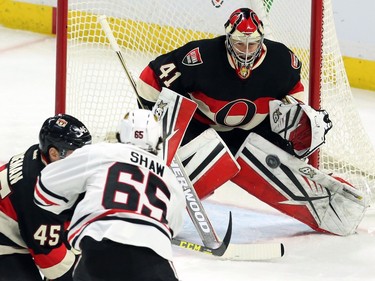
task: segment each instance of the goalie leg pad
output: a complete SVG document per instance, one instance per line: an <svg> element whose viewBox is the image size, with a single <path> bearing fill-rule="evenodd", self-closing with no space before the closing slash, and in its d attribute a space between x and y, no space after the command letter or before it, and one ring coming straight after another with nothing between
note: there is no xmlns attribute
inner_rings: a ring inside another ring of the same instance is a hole
<svg viewBox="0 0 375 281"><path fill-rule="evenodd" d="M240 172L231 180L235 183L262 201L282 212L306 224L315 230L344 236L354 233L364 215L367 205L364 194L347 183L325 174L303 161L285 152L255 133L251 133L237 154L236 158L241 167Z"/></svg>
<svg viewBox="0 0 375 281"><path fill-rule="evenodd" d="M219 187L239 172L240 167L226 145L214 129L208 129L178 150L177 153L194 187L199 198L204 199L210 195Z"/></svg>

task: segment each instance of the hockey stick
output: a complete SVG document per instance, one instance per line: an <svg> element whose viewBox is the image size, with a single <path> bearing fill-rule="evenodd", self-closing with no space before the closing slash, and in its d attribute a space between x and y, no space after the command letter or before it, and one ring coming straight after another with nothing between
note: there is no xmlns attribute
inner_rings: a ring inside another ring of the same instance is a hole
<svg viewBox="0 0 375 281"><path fill-rule="evenodd" d="M172 238L172 244L180 247L186 249L207 254L218 257L228 260L247 261L266 260L283 257L284 253L284 248L283 244L279 243L267 243L263 244L259 243L255 244L230 244L231 234L232 217L230 211L230 215L228 228L223 240L220 246L216 248L212 248L184 240L176 238Z"/></svg>
<svg viewBox="0 0 375 281"><path fill-rule="evenodd" d="M267 260L279 258L284 255L284 247L282 243L267 243L263 244L259 243L251 244L236 244L230 243L226 244L225 237L224 238L223 243L220 247L216 248L211 248L191 242L185 241L186 240L173 239L172 242L173 244L186 249L207 254L215 256L225 260L242 261L254 261Z"/></svg>
<svg viewBox="0 0 375 281"><path fill-rule="evenodd" d="M129 71L122 54L119 46L115 38L107 20L105 15L103 15L98 17L98 22L100 23L103 30L106 36L110 43L111 47L118 57L119 60L128 78L131 83L133 89L140 106L144 109L144 107L140 99L136 86L136 84L130 72Z"/></svg>
<svg viewBox="0 0 375 281"><path fill-rule="evenodd" d="M198 197L189 179L184 170L182 163L176 155L173 160L171 167L177 178L182 178L181 182L183 186L186 199L188 212L205 246L210 247L220 247L221 243L218 238ZM112 49L116 53L125 72L132 85L135 94L140 105L144 107L137 90L135 81L129 71L116 40L105 16L104 15L97 18L110 43ZM231 232L231 219L228 228Z"/></svg>
<svg viewBox="0 0 375 281"><path fill-rule="evenodd" d="M228 226L227 231L222 242L219 247L215 248L207 247L209 246L204 246L176 238L172 238L172 244L176 245L183 248L192 250L216 256L223 256L223 255L227 249L230 242L232 229L232 216L230 211L229 223Z"/></svg>

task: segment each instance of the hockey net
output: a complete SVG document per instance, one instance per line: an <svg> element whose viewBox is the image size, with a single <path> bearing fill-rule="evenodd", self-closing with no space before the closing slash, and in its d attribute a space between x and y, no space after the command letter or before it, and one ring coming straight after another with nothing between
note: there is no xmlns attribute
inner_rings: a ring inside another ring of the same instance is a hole
<svg viewBox="0 0 375 281"><path fill-rule="evenodd" d="M58 31L57 66L57 103L64 107L56 107L56 111L63 110L80 118L90 129L95 142L112 140L121 116L129 110L136 107L136 99L130 82L97 21L98 16L105 15L122 50L127 65L135 81L148 62L158 55L169 51L189 41L204 38L209 38L224 34L224 24L231 12L241 7L249 7L255 10L266 26L266 37L280 41L290 47L303 63L302 78L308 95L314 106L327 110L333 123L333 129L328 133L326 143L320 150L319 168L325 172L341 176L357 187L368 191L375 188L375 154L373 146L361 123L346 75L336 35L331 0L323 0L323 14L314 14L314 26L322 25L318 33L318 43L322 48L316 55L321 62L317 67L310 68L310 44L312 4L310 0L230 0L126 0L69 0L66 8L62 7L67 1L58 0L58 27L67 23L67 50L65 54L63 32ZM311 87L312 80L318 81L318 87ZM65 72L64 65L65 57L67 61L67 67ZM311 73L321 74L312 78ZM64 97L66 91L66 101Z"/></svg>

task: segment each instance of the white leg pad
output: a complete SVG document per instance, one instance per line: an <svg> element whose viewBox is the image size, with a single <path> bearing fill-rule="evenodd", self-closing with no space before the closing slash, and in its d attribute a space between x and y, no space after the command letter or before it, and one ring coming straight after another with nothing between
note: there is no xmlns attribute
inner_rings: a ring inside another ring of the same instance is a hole
<svg viewBox="0 0 375 281"><path fill-rule="evenodd" d="M324 173L303 161L287 153L255 133L251 133L236 156L237 160L241 167L241 171L231 180L259 199L284 213L297 219L318 231L327 232L344 236L354 233L362 219L368 206L365 194L349 184Z"/></svg>

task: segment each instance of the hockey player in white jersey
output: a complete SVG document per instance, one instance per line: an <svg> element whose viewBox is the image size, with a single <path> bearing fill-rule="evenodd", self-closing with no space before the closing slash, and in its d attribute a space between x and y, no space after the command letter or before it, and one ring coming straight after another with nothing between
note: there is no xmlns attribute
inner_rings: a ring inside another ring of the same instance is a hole
<svg viewBox="0 0 375 281"><path fill-rule="evenodd" d="M74 280L86 281L93 280L99 281L132 280L165 281L178 279L172 264L172 252L171 239L181 230L186 206L184 194L173 173L157 155L158 147L161 142L161 124L149 110L139 109L129 112L121 122L117 136L120 143L99 143L79 149L63 160L44 169L36 185L35 192L35 201L37 205L58 215L76 205L68 234L68 240L73 247L81 252L81 258L73 275Z"/></svg>

